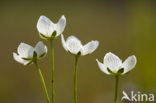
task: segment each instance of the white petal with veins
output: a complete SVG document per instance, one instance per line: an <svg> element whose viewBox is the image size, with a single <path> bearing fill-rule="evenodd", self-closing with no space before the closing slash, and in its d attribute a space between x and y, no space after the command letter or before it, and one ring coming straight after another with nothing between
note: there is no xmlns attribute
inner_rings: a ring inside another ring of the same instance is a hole
<svg viewBox="0 0 156 103"><path fill-rule="evenodd" d="M96 59L96 60L101 71L109 75L110 75L110 74L105 66L105 65L98 61L98 59Z"/></svg>
<svg viewBox="0 0 156 103"><path fill-rule="evenodd" d="M40 56L47 53L47 47L43 44L44 43L40 41L40 42L37 43L35 47L35 50L37 54L37 56Z"/></svg>
<svg viewBox="0 0 156 103"><path fill-rule="evenodd" d="M19 47L18 45L18 50L17 51L20 56L24 58L32 58L33 57L33 53L34 49L33 47L29 45L24 43L20 43Z"/></svg>
<svg viewBox="0 0 156 103"><path fill-rule="evenodd" d="M99 42L97 41L92 41L83 46L81 50L81 54L84 55L90 54L95 51L99 44Z"/></svg>
<svg viewBox="0 0 156 103"><path fill-rule="evenodd" d="M15 60L20 63L26 65L31 61L29 61L23 60L20 56L15 53L13 53L13 56L14 60Z"/></svg>
<svg viewBox="0 0 156 103"><path fill-rule="evenodd" d="M37 28L39 32L40 33L47 37L51 37L51 36L54 31L54 24L50 19L45 16L40 16L40 17L37 23Z"/></svg>
<svg viewBox="0 0 156 103"><path fill-rule="evenodd" d="M133 55L134 56L129 56L124 62L122 66L123 66L124 70L124 71L123 75L124 74L128 72L134 68L137 62L137 60L135 56Z"/></svg>
<svg viewBox="0 0 156 103"><path fill-rule="evenodd" d="M63 46L66 51L68 51L68 46L67 48L66 42L64 38L63 34L61 34L61 41Z"/></svg>
<svg viewBox="0 0 156 103"><path fill-rule="evenodd" d="M60 36L58 35L62 34L62 32L63 32L66 25L66 19L64 15L59 19L59 20L56 27L57 35L55 36Z"/></svg>
<svg viewBox="0 0 156 103"><path fill-rule="evenodd" d="M104 58L104 65L109 68L112 72L117 73L118 70L121 69L122 62L119 57L114 54L110 52L106 54Z"/></svg>
<svg viewBox="0 0 156 103"><path fill-rule="evenodd" d="M71 37L68 37L66 41L66 45L69 51L73 54L78 54L78 51L79 53L82 48L82 45L80 40L74 36L69 36Z"/></svg>

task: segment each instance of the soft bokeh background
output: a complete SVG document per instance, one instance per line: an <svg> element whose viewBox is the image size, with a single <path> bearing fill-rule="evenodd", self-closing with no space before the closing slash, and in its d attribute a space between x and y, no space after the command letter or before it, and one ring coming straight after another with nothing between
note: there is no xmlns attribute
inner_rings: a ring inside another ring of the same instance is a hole
<svg viewBox="0 0 156 103"><path fill-rule="evenodd" d="M51 0L36 0L32 1L26 0L14 1L0 0L0 45L1 49L0 58L0 103L45 103L45 99L40 80L34 65L28 66L24 66L13 60L12 52L15 52L20 42L24 42L33 45L42 40L43 42L49 46L48 42L44 41L39 36L36 28L36 24L40 15L45 15L55 22L59 19L63 13L67 19L67 25L64 32L65 38L71 35L77 36L82 42L84 44L91 40L100 40L100 45L98 48L93 54L80 58L78 74L78 97L79 103L112 103L114 94L114 78L103 73L99 69L95 60L97 58L102 62L104 54L111 51L124 60L129 56L135 54L138 60L138 62L134 70L122 77L121 76L119 87L119 99L121 99L123 89L128 92L132 90L137 92L138 90L142 93L156 93L156 6L156 2L149 0L126 0L121 1L109 0L90 0L86 1L82 0L66 0L62 1L58 0L57 1ZM55 42L55 75L56 97L56 103L73 103L73 71L74 57L68 53L63 49L59 37ZM47 85L50 94L50 56L48 51L48 55L43 59L38 62L43 72Z"/></svg>

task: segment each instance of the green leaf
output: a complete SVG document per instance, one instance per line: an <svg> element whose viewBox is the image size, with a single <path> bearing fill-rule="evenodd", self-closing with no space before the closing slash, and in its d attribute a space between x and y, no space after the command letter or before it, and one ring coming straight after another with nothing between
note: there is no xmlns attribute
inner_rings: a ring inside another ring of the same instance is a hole
<svg viewBox="0 0 156 103"><path fill-rule="evenodd" d="M81 54L80 50L77 54L77 56L80 56Z"/></svg>
<svg viewBox="0 0 156 103"><path fill-rule="evenodd" d="M113 75L115 74L108 68L107 67L108 72Z"/></svg>
<svg viewBox="0 0 156 103"><path fill-rule="evenodd" d="M124 68L120 68L122 69L119 69L117 73L120 75L124 72Z"/></svg>
<svg viewBox="0 0 156 103"><path fill-rule="evenodd" d="M33 57L36 58L37 58L37 54L34 50Z"/></svg>
<svg viewBox="0 0 156 103"><path fill-rule="evenodd" d="M46 39L44 40L50 39L44 35L40 33L41 38Z"/></svg>
<svg viewBox="0 0 156 103"><path fill-rule="evenodd" d="M24 58L22 57L23 60L32 60L32 58Z"/></svg>
<svg viewBox="0 0 156 103"><path fill-rule="evenodd" d="M27 65L33 64L32 63L33 61L30 61Z"/></svg>
<svg viewBox="0 0 156 103"><path fill-rule="evenodd" d="M55 30L52 34L52 37L55 37L57 33Z"/></svg>
<svg viewBox="0 0 156 103"><path fill-rule="evenodd" d="M46 53L42 53L44 54L41 54L40 58L44 56Z"/></svg>

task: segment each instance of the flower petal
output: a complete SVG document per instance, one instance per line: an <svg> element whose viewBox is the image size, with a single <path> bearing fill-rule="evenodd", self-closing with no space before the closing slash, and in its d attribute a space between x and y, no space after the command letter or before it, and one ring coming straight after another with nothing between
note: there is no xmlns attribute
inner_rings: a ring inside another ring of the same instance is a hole
<svg viewBox="0 0 156 103"><path fill-rule="evenodd" d="M81 50L81 54L84 55L90 54L95 51L99 44L99 42L97 41L92 41L83 46L83 48Z"/></svg>
<svg viewBox="0 0 156 103"><path fill-rule="evenodd" d="M58 35L62 34L62 32L63 32L66 25L66 19L64 15L59 19L59 20L56 27L57 35L55 36L60 36Z"/></svg>
<svg viewBox="0 0 156 103"><path fill-rule="evenodd" d="M97 60L99 59L96 59L98 65L101 71L109 75L111 74L108 72L106 67L104 67L106 66Z"/></svg>
<svg viewBox="0 0 156 103"><path fill-rule="evenodd" d="M61 38L62 44L65 50L68 51L68 49L64 38L63 34L61 34Z"/></svg>
<svg viewBox="0 0 156 103"><path fill-rule="evenodd" d="M40 56L47 53L47 47L43 44L44 43L40 41L36 44L35 48L35 52L36 50L37 56L41 57Z"/></svg>
<svg viewBox="0 0 156 103"><path fill-rule="evenodd" d="M72 54L76 54L81 50L82 46L81 41L77 38L75 36L71 36L67 38L66 43L68 49Z"/></svg>
<svg viewBox="0 0 156 103"><path fill-rule="evenodd" d="M40 33L47 37L51 37L52 34L54 30L54 24L50 19L45 16L40 16L40 17L37 24L37 28L39 32Z"/></svg>
<svg viewBox="0 0 156 103"><path fill-rule="evenodd" d="M20 43L19 47L18 45L18 50L17 51L20 56L21 57L28 58L32 58L33 57L33 53L34 49L33 47L29 45L24 43Z"/></svg>
<svg viewBox="0 0 156 103"><path fill-rule="evenodd" d="M127 73L128 72L134 68L137 62L137 60L135 56L133 55L134 56L129 56L124 62L122 67L124 68L124 73L123 74Z"/></svg>
<svg viewBox="0 0 156 103"><path fill-rule="evenodd" d="M15 53L13 53L13 56L14 60L22 64L27 65L30 61L23 60L20 56Z"/></svg>
<svg viewBox="0 0 156 103"><path fill-rule="evenodd" d="M122 62L119 57L114 54L110 52L106 54L104 58L104 65L112 71L112 72L117 73L117 72L120 68L122 64Z"/></svg>

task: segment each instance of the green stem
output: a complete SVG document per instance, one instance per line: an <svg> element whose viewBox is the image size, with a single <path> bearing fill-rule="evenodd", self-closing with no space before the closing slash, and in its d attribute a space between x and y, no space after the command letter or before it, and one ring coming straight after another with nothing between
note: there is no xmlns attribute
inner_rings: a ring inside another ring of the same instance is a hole
<svg viewBox="0 0 156 103"><path fill-rule="evenodd" d="M52 75L51 79L52 91L52 103L55 103L55 92L54 79L54 40L52 39L50 40L51 54L51 74L52 72L51 77Z"/></svg>
<svg viewBox="0 0 156 103"><path fill-rule="evenodd" d="M75 58L75 63L74 76L74 103L77 103L77 73L78 65L78 61L79 55L76 55Z"/></svg>
<svg viewBox="0 0 156 103"><path fill-rule="evenodd" d="M116 79L115 90L114 103L117 103L118 92L118 88L119 76L117 75L116 74L115 79Z"/></svg>
<svg viewBox="0 0 156 103"><path fill-rule="evenodd" d="M37 62L38 61L34 61L34 63L36 67L38 73L40 77L43 87L45 94L47 102L48 103L50 103L49 95L48 94L46 86L45 81L42 74Z"/></svg>

